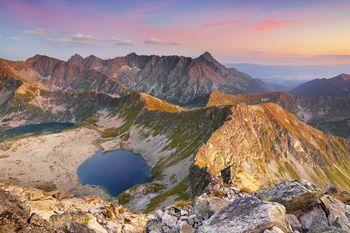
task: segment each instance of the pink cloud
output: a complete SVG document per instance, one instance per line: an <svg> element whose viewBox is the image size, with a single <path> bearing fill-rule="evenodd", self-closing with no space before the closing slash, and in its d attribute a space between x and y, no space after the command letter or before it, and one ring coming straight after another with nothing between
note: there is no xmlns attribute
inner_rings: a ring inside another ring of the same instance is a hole
<svg viewBox="0 0 350 233"><path fill-rule="evenodd" d="M297 21L293 20L286 20L274 19L268 18L270 19L265 19L261 22L258 23L255 27L256 29L260 31L277 30L286 28L297 23Z"/></svg>

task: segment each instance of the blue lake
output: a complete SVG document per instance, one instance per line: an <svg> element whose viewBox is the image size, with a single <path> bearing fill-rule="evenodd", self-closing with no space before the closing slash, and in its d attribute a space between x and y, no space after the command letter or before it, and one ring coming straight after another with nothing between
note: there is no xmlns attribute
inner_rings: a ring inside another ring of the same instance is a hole
<svg viewBox="0 0 350 233"><path fill-rule="evenodd" d="M74 125L73 123L55 122L48 122L50 123L33 124L20 126L18 127L2 130L0 130L0 141L5 139L8 138L16 137L28 135L37 135L46 132L52 133L59 132L65 129L73 127Z"/></svg>
<svg viewBox="0 0 350 233"><path fill-rule="evenodd" d="M134 185L153 181L150 172L150 168L146 162L142 155L121 149L116 150L104 153L97 151L95 155L83 163L78 169L78 175L81 183L100 186L104 188L110 195L114 196L128 189Z"/></svg>

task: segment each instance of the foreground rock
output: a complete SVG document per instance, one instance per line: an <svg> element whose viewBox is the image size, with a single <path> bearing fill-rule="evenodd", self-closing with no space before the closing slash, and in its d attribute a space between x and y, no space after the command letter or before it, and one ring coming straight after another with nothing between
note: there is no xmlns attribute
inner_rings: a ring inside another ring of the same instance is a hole
<svg viewBox="0 0 350 233"><path fill-rule="evenodd" d="M111 232L143 232L147 219L146 215L132 213L126 209L103 201L98 198L92 197L77 198L58 192L46 193L36 189L31 189L10 185L0 184L0 232L96 232L104 233Z"/></svg>
<svg viewBox="0 0 350 233"><path fill-rule="evenodd" d="M350 232L350 207L342 202L328 195L322 195L321 190L309 182L304 180L299 181L294 181L282 182L271 188L258 191L254 195L262 200L275 201L285 206L287 211L289 223L293 229L302 232ZM338 193L332 193L335 195Z"/></svg>
<svg viewBox="0 0 350 233"><path fill-rule="evenodd" d="M202 219L196 214L194 209L190 206L169 206L156 211L153 218L147 222L146 228L146 232L158 233L175 232L185 232L187 233L196 232L200 223L202 222Z"/></svg>
<svg viewBox="0 0 350 233"><path fill-rule="evenodd" d="M271 228L279 229L283 232L291 232L287 219L285 207L277 203L262 201L252 196L248 196L234 201L216 213L199 228L199 232L230 232L234 233L253 232L262 232Z"/></svg>
<svg viewBox="0 0 350 233"><path fill-rule="evenodd" d="M215 213L233 201L244 196L248 195L240 191L240 190L234 187L231 187L223 183L223 181L219 179L214 179L207 187L203 194L196 198L193 205L197 215L203 220L207 220Z"/></svg>
<svg viewBox="0 0 350 233"><path fill-rule="evenodd" d="M321 190L309 182L305 180L298 181L290 181L282 182L273 187L269 189L264 189L259 191L254 194L257 197L262 200L269 201L274 201L283 204L286 208L288 212L292 212L306 210L315 205L321 195Z"/></svg>

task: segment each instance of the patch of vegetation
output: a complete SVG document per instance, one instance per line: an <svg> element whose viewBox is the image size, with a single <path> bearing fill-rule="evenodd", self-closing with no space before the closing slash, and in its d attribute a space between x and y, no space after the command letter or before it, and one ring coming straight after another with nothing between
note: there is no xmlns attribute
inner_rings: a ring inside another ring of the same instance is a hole
<svg viewBox="0 0 350 233"><path fill-rule="evenodd" d="M118 195L118 200L121 205L124 205L130 202L132 198L131 194L127 193L128 192L124 192Z"/></svg>
<svg viewBox="0 0 350 233"><path fill-rule="evenodd" d="M190 196L185 194L188 188L188 178L185 178L174 187L167 191L153 198L147 206L145 212L148 213L152 211L159 206L162 202L166 200L166 198L172 196L176 195L178 198L178 200L188 200Z"/></svg>
<svg viewBox="0 0 350 233"><path fill-rule="evenodd" d="M338 187L341 189L347 188L348 190L350 186L350 179L348 175L349 174L344 174L342 171L335 167L331 168L333 169L327 168L325 170L326 174L329 179Z"/></svg>
<svg viewBox="0 0 350 233"><path fill-rule="evenodd" d="M160 183L154 182L155 183L150 183L145 185L145 194L150 193L156 193L165 189L165 185Z"/></svg>
<svg viewBox="0 0 350 233"><path fill-rule="evenodd" d="M175 206L181 207L185 207L186 206L191 205L191 201L187 200L179 200L175 202Z"/></svg>
<svg viewBox="0 0 350 233"><path fill-rule="evenodd" d="M109 138L118 136L120 133L120 128L109 128L107 129L106 129L100 132L101 137L105 138Z"/></svg>
<svg viewBox="0 0 350 233"><path fill-rule="evenodd" d="M46 182L42 183L36 186L36 188L42 190L46 192L49 192L57 190L57 185L52 182Z"/></svg>
<svg viewBox="0 0 350 233"><path fill-rule="evenodd" d="M84 126L89 125L95 125L99 120L99 119L96 115L92 115L88 117L83 120L79 125L79 126L84 125Z"/></svg>
<svg viewBox="0 0 350 233"><path fill-rule="evenodd" d="M292 178L296 180L300 180L300 177L299 176L291 165L287 162L285 162L285 166L289 174Z"/></svg>

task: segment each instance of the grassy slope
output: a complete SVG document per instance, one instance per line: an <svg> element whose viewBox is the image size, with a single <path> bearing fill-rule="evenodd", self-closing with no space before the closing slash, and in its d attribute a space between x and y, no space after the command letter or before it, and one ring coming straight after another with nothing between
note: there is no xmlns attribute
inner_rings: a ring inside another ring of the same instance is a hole
<svg viewBox="0 0 350 233"><path fill-rule="evenodd" d="M216 107L193 110L188 110L150 96L146 94L132 94L120 99L114 111L112 111L111 116L117 116L123 118L123 123L120 127L106 129L100 133L104 137L115 137L119 135L128 135L129 130L135 126L142 128L144 133L144 138L151 136L163 135L167 137L169 142L162 150L174 150L170 155L161 159L152 169L152 174L157 180L162 180L164 175L165 170L182 162L190 156L193 156L200 146L207 141L211 134L225 121L228 111L228 107ZM152 199L148 206L147 211L151 211L155 208L168 197L174 195L181 199L188 198L188 186L187 177L178 183L177 183L160 195Z"/></svg>

